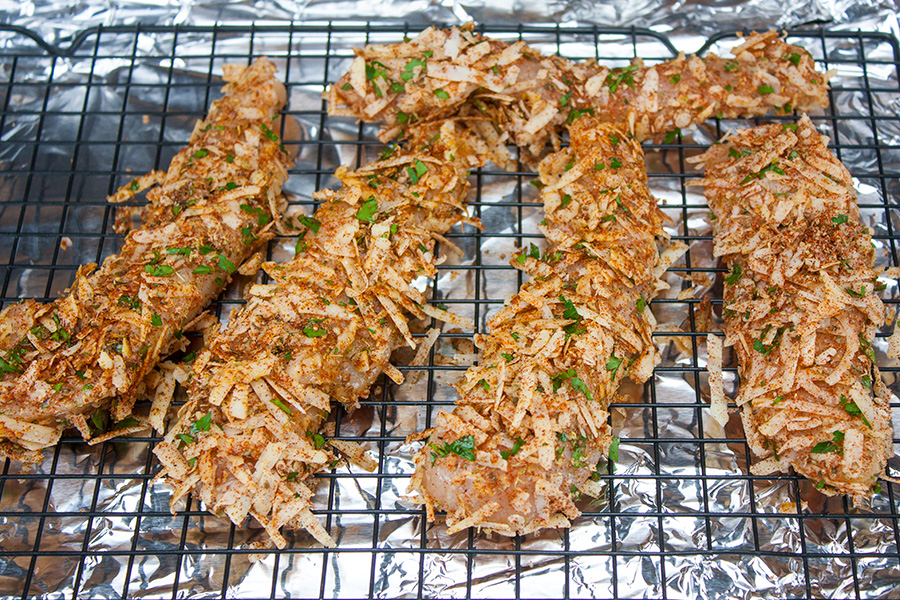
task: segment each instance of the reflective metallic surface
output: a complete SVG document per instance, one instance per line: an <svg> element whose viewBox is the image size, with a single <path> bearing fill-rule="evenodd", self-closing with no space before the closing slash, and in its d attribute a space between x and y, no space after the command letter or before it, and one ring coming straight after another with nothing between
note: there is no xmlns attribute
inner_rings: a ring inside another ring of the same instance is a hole
<svg viewBox="0 0 900 600"><path fill-rule="evenodd" d="M338 414L334 425L339 438L362 440L380 465L372 475L344 466L319 478L315 505L339 546L327 552L305 534L289 534L289 549L278 553L252 545L265 537L257 524L239 529L186 500L170 515L168 489L150 483L156 469L149 434L89 447L70 435L32 473L7 463L0 476L0 597L82 597L506 598L527 597L619 598L896 597L900 584L899 486L887 483L867 507L820 495L811 483L793 476L750 477L749 455L736 412L723 430L708 416L705 331L719 329L721 277L713 260L707 210L701 190L682 185L698 175L683 162L743 121L712 121L665 144L646 146L651 186L670 218L669 232L689 241L692 250L667 276L672 288L653 304L664 359L650 385L626 389L612 412L614 430L622 439L616 465L601 465L603 496L579 502L584 514L569 529L510 539L470 531L448 535L441 517L433 525L405 494L415 449L404 437L429 426L436 411L456 399L452 384L474 359L471 332L445 327L427 368L404 368L409 380L404 386L380 385L355 415ZM405 28L336 21L332 26L311 19L384 17L407 22L410 35L426 20L461 22L473 16L499 38L518 39L520 23L563 22L562 27L529 25L520 36L544 52L620 65L637 54L651 62L672 56L667 40L679 50L695 51L715 32L746 26L794 25L827 19L829 35L798 34L790 40L809 49L822 67L835 69L831 111L813 117L856 178L862 213L875 232L877 265L899 264L900 91L894 45L874 32L897 31L891 5L821 2L790 10L764 0L749 4L616 2L522 3L197 3L188 5L27 3L1 7L4 22L31 27L50 43L67 48L73 33L94 25L145 24L87 34L70 55L54 57L20 34L0 33L0 136L0 292L4 306L19 297L55 298L72 280L75 266L107 257L120 243L105 196L135 175L168 163L219 90L222 63L265 54L275 61L291 95L288 110L299 126L282 133L298 157L287 186L294 211L310 211L312 191L336 184L331 174L338 165L373 160L382 146L374 141L375 129L325 115L321 91L349 67L354 45L399 40ZM536 225L542 218L531 175L486 168L472 174L471 211L486 224L482 235L468 229L451 236L465 254L447 261L437 281L420 283L450 308L483 324L517 288L521 275L507 264L515 247L541 241ZM222 319L241 302L242 278L212 308ZM898 393L897 362L886 359L881 338L875 350L887 384ZM270 244L271 259L288 260L296 240L286 235ZM591 23L649 27L661 33L593 30ZM897 282L882 278L890 317L897 307ZM733 392L737 372L726 351L726 388ZM194 25L246 23L255 18L256 28L198 28ZM721 53L736 43L727 35L711 49ZM308 19L290 26L276 20Z"/></svg>

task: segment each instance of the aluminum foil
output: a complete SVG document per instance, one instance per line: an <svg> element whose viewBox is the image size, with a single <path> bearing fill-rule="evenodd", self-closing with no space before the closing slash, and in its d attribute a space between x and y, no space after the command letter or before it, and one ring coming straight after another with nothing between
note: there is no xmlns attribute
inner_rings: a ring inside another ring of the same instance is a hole
<svg viewBox="0 0 900 600"><path fill-rule="evenodd" d="M679 36L708 36L721 31L748 28L826 26L830 28L897 31L897 0L819 0L785 3L774 0L752 0L748 2L725 0L608 0L600 3L590 0L382 0L376 3L353 0L288 0L136 1L84 0L74 3L39 0L1 0L0 5L0 22L27 27L52 44L64 44L83 28L107 25L155 24L160 25L206 25L216 23L282 23L289 20L310 22L315 21L407 23L413 26L434 23L457 24L472 20L480 23L513 25L542 23L585 24L625 27L642 27Z"/></svg>
<svg viewBox="0 0 900 600"><path fill-rule="evenodd" d="M265 539L258 525L236 528L185 499L169 514L170 491L149 481L156 469L149 438L137 436L92 448L70 438L32 473L8 464L0 483L0 596L113 598L288 597L298 598L513 597L631 598L896 597L900 585L897 486L890 484L866 506L853 507L788 478L747 479L748 453L736 414L723 430L709 418L704 345L678 333L718 325L715 279L705 202L699 190L681 185L696 175L683 162L741 121L705 125L686 133L676 149L647 148L652 189L671 218L670 233L689 239L691 252L667 275L671 288L652 308L661 324L658 340L664 357L651 385L627 387L611 415L622 444L601 498L580 502L584 515L569 529L510 539L470 531L449 535L442 520L426 524L422 510L405 496L415 448L403 438L430 425L436 411L457 398L451 385L474 358L469 333L445 328L427 373L408 369L406 385L378 387L361 410L334 423L338 437L362 440L380 465L376 475L343 466L320 479L315 504L339 546L327 553L305 534L289 534L288 552L256 552L253 543ZM298 153L287 187L293 210L310 211L312 191L337 183L329 174L339 165L374 160L380 145L355 145L361 130L347 119L320 118L322 81L334 81L349 65L351 47L365 44L365 32L292 34L281 28L261 35L180 31L173 59L173 31L109 32L88 39L74 56L50 60L21 34L0 34L0 65L7 108L0 132L0 257L23 267L10 271L3 299L56 297L71 281L69 266L100 260L118 247L104 195L136 174L168 163L216 92L224 54L245 61L250 50L273 57L291 92L288 110L300 127L284 141ZM424 22L563 23L561 46L552 31L527 35L528 41L545 52L575 57L666 57L671 54L657 37L603 36L597 49L590 35L565 35L566 28L591 22L644 27L667 33L678 50L692 51L718 30L825 22L831 30L897 31L893 3L820 2L785 8L770 0L749 3L553 2L413 2L356 2L36 3L0 3L2 21L29 27L54 44L66 45L87 26L144 23L179 25L329 19L407 21L413 31ZM900 172L900 121L850 116L893 116L900 108L897 75L890 44L847 37L797 40L835 69L834 118L820 121L821 129L841 144L841 156L855 175L864 217L875 231L878 265L890 266L900 219L880 208L883 192L893 207L900 201L900 185L888 175ZM529 178L487 169L473 175L472 211L487 227L479 238L469 229L453 236L465 256L451 260L436 282L420 283L455 311L475 318L480 330L521 281L506 265L520 241L541 243L536 224L543 218ZM218 308L224 321L240 296L245 279L229 288ZM284 237L271 246L271 259L289 260L294 241ZM883 341L876 347L880 367L900 367L885 357ZM395 41L399 33L371 33L369 41ZM733 395L737 378L732 361L725 383ZM886 280L885 298L898 298L897 283ZM884 374L891 391L900 392L894 371ZM687 265L699 275L691 282L683 277ZM363 139L373 141L375 128L363 127Z"/></svg>

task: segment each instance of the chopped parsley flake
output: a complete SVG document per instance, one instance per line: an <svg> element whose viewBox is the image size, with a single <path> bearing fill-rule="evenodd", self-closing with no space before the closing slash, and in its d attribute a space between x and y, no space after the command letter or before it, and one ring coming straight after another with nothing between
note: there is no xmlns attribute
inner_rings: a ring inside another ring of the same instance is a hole
<svg viewBox="0 0 900 600"><path fill-rule="evenodd" d="M580 320L581 317L572 301L561 295L560 294L559 299L564 305L563 318L568 319Z"/></svg>
<svg viewBox="0 0 900 600"><path fill-rule="evenodd" d="M768 346L763 343L760 339L755 339L753 344L756 351L762 353L764 356L769 354L774 348L776 344L772 344Z"/></svg>
<svg viewBox="0 0 900 600"><path fill-rule="evenodd" d="M595 111L591 108L587 108L583 109L574 109L570 111L567 120L567 125L572 123L579 118L587 114L593 115Z"/></svg>
<svg viewBox="0 0 900 600"><path fill-rule="evenodd" d="M865 296L866 292L866 287L862 283L859 291L854 290L853 288L848 288L844 290L850 295L857 298L861 298Z"/></svg>
<svg viewBox="0 0 900 600"><path fill-rule="evenodd" d="M127 427L133 427L140 424L140 421L139 421L133 417L128 417L127 419L123 419L117 423L113 423L113 429L124 429Z"/></svg>
<svg viewBox="0 0 900 600"><path fill-rule="evenodd" d="M174 269L170 266L166 265L145 265L145 271L152 276L157 276L157 277L170 275L174 273Z"/></svg>
<svg viewBox="0 0 900 600"><path fill-rule="evenodd" d="M604 83L607 85L610 94L615 94L616 91L621 84L625 84L629 87L633 87L634 81L633 72L639 67L635 63L624 68L615 68L611 70Z"/></svg>
<svg viewBox="0 0 900 600"><path fill-rule="evenodd" d="M681 134L680 128L677 128L674 130L666 133L664 140L664 143L671 144L675 143L678 138Z"/></svg>
<svg viewBox="0 0 900 600"><path fill-rule="evenodd" d="M327 331L323 328L316 327L313 325L307 325L302 331L306 337L313 338L320 337L326 335ZM320 322L322 320L314 319L309 321L312 323Z"/></svg>
<svg viewBox="0 0 900 600"><path fill-rule="evenodd" d="M288 415L292 415L292 411L281 399L274 397L270 401L277 407Z"/></svg>
<svg viewBox="0 0 900 600"><path fill-rule="evenodd" d="M501 451L500 454L503 459L507 460L518 453L525 442L520 438L516 438L513 447L509 450Z"/></svg>
<svg viewBox="0 0 900 600"><path fill-rule="evenodd" d="M606 364L605 369L611 373L611 379L614 379L618 370L624 359L622 358L618 358L614 355L611 355Z"/></svg>
<svg viewBox="0 0 900 600"><path fill-rule="evenodd" d="M217 264L219 268L228 273L233 273L235 270L235 265L223 254L218 254Z"/></svg>
<svg viewBox="0 0 900 600"><path fill-rule="evenodd" d="M609 448L608 457L609 461L613 462L617 462L619 457L618 454L620 439L619 437L613 437Z"/></svg>
<svg viewBox="0 0 900 600"><path fill-rule="evenodd" d="M355 217L361 221L370 223L374 222L378 207L377 201L374 196L370 196L356 213Z"/></svg>
<svg viewBox="0 0 900 600"><path fill-rule="evenodd" d="M818 454L834 452L841 453L842 455L842 447L838 445L843 441L845 434L840 431L833 431L833 440L820 442L815 445L811 451L813 453Z"/></svg>
<svg viewBox="0 0 900 600"><path fill-rule="evenodd" d="M849 414L855 416L860 416L863 422L868 428L872 429L872 426L855 402L847 398L843 395L841 395L840 400L841 407Z"/></svg>
<svg viewBox="0 0 900 600"><path fill-rule="evenodd" d="M412 59L405 65L403 70L401 73L401 79L405 82L407 82L414 78L415 74L414 69L418 67L425 67L426 63L424 60L416 59Z"/></svg>
<svg viewBox="0 0 900 600"><path fill-rule="evenodd" d="M208 431L210 430L212 416L210 411L208 413L196 421L191 425L191 432Z"/></svg>
<svg viewBox="0 0 900 600"><path fill-rule="evenodd" d="M428 172L428 167L422 162L418 158L414 162L414 167L408 167L407 171L413 184L417 184L422 176Z"/></svg>
<svg viewBox="0 0 900 600"><path fill-rule="evenodd" d="M264 124L260 124L260 126L267 137L272 141L278 141L279 136Z"/></svg>
<svg viewBox="0 0 900 600"><path fill-rule="evenodd" d="M300 216L299 219L300 222L309 229L313 231L314 235L318 233L321 225L321 222L314 218L305 216Z"/></svg>
<svg viewBox="0 0 900 600"><path fill-rule="evenodd" d="M576 376L576 371L573 369L568 369L567 371L563 371L552 377L551 379L553 392L556 393L562 385L563 382Z"/></svg>
<svg viewBox="0 0 900 600"><path fill-rule="evenodd" d="M434 444L428 444L432 449L432 465L436 457L443 457L450 454L454 454L465 460L471 461L475 461L475 442L473 434L459 438L453 442L447 442L442 446L438 446Z"/></svg>
<svg viewBox="0 0 900 600"><path fill-rule="evenodd" d="M572 388L583 393L588 400L592 400L592 394L583 381L583 380L577 377L572 377L570 384Z"/></svg>
<svg viewBox="0 0 900 600"><path fill-rule="evenodd" d="M724 279L725 283L734 285L741 277L741 268L739 263L735 263L732 271L730 275Z"/></svg>

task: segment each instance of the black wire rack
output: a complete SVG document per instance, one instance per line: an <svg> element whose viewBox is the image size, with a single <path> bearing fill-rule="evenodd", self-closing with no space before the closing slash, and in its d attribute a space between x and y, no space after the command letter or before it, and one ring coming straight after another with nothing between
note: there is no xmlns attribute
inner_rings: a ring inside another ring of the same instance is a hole
<svg viewBox="0 0 900 600"><path fill-rule="evenodd" d="M603 466L604 498L579 503L584 513L570 529L508 539L468 531L448 536L442 522L427 524L422 509L403 499L412 466L405 436L430 425L437 410L451 406L456 394L449 386L466 368L452 358L472 354L471 332L445 328L425 367L401 366L411 381L399 387L381 382L354 416L336 411L335 436L365 443L379 462L374 474L341 467L318 477L316 513L339 543L336 549L319 548L305 533L289 534L290 546L281 552L252 545L263 538L258 527L237 528L187 499L171 514L166 491L150 482L157 468L150 450L159 438L144 434L89 447L69 433L34 472L7 461L0 474L0 595L5 597L480 598L900 597L900 487L886 482L869 506L854 507L846 498L825 498L807 481L793 475L751 476L752 459L735 412L723 431L709 419L704 340L721 306L721 267L713 260L704 197L686 184L698 175L685 161L742 121L712 121L691 132L672 132L663 143L646 145L650 186L664 204L674 238L688 242L691 251L668 274L673 288L653 303L665 351L651 383L625 391L612 410L614 429L622 439L618 463ZM113 233L114 210L104 198L137 174L166 166L219 93L221 65L265 55L275 60L290 95L287 112L300 127L284 129L284 143L298 154L287 188L292 207L311 210L313 190L336 185L335 166L372 161L380 148L374 128L327 116L321 93L348 68L354 48L367 43L391 43L416 32L410 25L320 25L169 27L143 25L87 29L61 48L20 27L0 27L0 300L6 305L24 297L54 299L70 284L79 265L101 261L115 251L122 237ZM831 92L832 109L812 116L856 179L863 216L873 228L879 266L898 266L900 178L900 50L895 39L879 32L790 31L790 40L807 48L823 69L836 69ZM428 283L432 299L476 320L479 331L521 282L521 274L507 264L513 249L539 241L537 192L528 185L536 173L485 168L472 172L471 212L485 223L485 231L461 230L449 235L466 256L441 266L439 279ZM549 26L481 26L481 31L503 39L523 39L546 53L621 65L637 55L652 63L673 57L680 48L653 30ZM878 361L888 386L897 391L898 364L882 353L889 325L880 333ZM243 278L211 307L222 320L240 303ZM721 51L738 43L730 31L708 39L699 52ZM293 239L273 239L267 257L281 261L290 259ZM891 312L897 309L897 283L888 280L883 296ZM728 386L737 385L734 360L725 367Z"/></svg>

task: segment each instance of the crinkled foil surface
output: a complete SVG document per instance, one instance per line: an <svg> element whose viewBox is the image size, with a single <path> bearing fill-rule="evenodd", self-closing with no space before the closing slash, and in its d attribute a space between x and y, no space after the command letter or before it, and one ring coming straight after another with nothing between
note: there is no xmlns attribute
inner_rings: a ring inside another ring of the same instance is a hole
<svg viewBox="0 0 900 600"><path fill-rule="evenodd" d="M7 463L0 476L0 597L107 598L289 597L294 598L661 598L899 598L900 594L900 486L889 484L865 507L819 494L812 483L790 476L753 478L737 412L723 430L708 417L704 332L720 328L721 271L712 259L707 209L700 191L682 184L697 174L683 162L742 121L710 123L646 150L652 188L671 218L670 233L690 242L690 252L667 276L672 288L654 303L663 361L646 387L630 386L612 411L614 430L622 440L616 465L601 465L605 494L579 503L584 513L569 529L510 539L470 531L448 535L442 520L426 524L423 511L405 497L414 450L403 438L430 425L436 410L451 405L457 394L450 386L474 358L470 333L445 327L427 369L406 369L407 384L378 386L355 415L339 414L334 424L338 437L363 441L380 466L372 475L344 466L319 478L315 505L339 546L326 552L305 534L290 534L287 551L255 551L250 544L265 537L255 523L238 529L187 499L169 512L169 490L150 482L156 466L149 434L90 447L69 436L32 472ZM900 98L895 49L880 33L897 32L896 5L885 2L824 1L787 6L774 0L718 2L471 0L456 3L432 1L101 2L1 2L1 21L29 28L49 44L65 48L86 27L128 25L87 35L72 52L55 58L20 33L0 33L0 266L2 300L57 297L71 281L75 266L107 257L118 245L105 195L147 169L165 167L219 91L222 63L268 54L289 86L289 112L300 126L284 140L298 155L286 188L295 211L310 211L313 190L335 185L334 168L376 158L375 129L323 115L322 90L349 66L354 45L400 40L404 27L384 30L380 24L405 24L410 34L430 22L453 24L474 19L499 37L525 39L543 51L578 59L596 56L618 66L637 54L650 61L672 57L672 49L695 51L713 34L735 28L798 27L831 33L793 38L835 72L832 110L817 121L854 174L864 217L875 232L879 266L897 265L900 221ZM480 331L522 280L507 264L515 247L541 241L535 224L542 218L531 174L508 174L489 168L473 173L472 210L486 225L480 237L469 228L452 236L466 254L447 263L431 286L435 300L476 319ZM898 363L885 358L882 338L875 349L889 387L899 393ZM213 308L223 320L240 301L244 277ZM282 261L292 257L293 240L286 236L271 243L270 258ZM884 278L889 311L896 309L897 282ZM599 34L591 25L647 28ZM725 384L733 394L737 377L732 358ZM736 43L727 36L712 47L720 53ZM249 25L254 29L196 28L209 25Z"/></svg>

